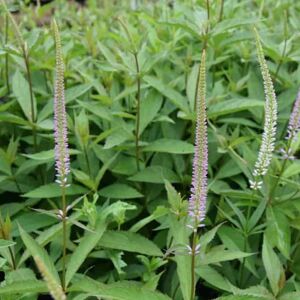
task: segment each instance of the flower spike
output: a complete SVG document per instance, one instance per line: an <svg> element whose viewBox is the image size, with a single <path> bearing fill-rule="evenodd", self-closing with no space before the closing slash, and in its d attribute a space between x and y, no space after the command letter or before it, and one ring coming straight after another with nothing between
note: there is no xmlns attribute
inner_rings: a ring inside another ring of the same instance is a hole
<svg viewBox="0 0 300 300"><path fill-rule="evenodd" d="M265 101L265 110L264 129L262 137L262 141L259 152L257 161L256 161L253 173L254 181L250 180L250 187L253 189L261 189L262 183L259 179L259 177L263 176L267 173L273 154L275 146L275 141L277 122L277 102L275 93L271 77L264 56L263 49L261 44L259 35L255 27L254 30L256 41L257 54L263 80L264 85Z"/></svg>
<svg viewBox="0 0 300 300"><path fill-rule="evenodd" d="M299 133L300 127L300 91L299 91L293 107L288 126L286 139L289 140L295 140L298 133Z"/></svg>
<svg viewBox="0 0 300 300"><path fill-rule="evenodd" d="M54 19L53 23L53 27L56 47L56 74L55 85L54 108L54 126L55 148L56 174L56 182L63 186L67 187L67 177L70 172L70 162L68 145L67 128L67 123L65 103L64 86L64 65L61 44L60 36L57 24Z"/></svg>
<svg viewBox="0 0 300 300"><path fill-rule="evenodd" d="M188 227L192 227L195 232L198 227L204 226L203 222L205 218L206 210L207 186L208 160L207 126L206 105L206 68L205 64L206 60L205 48L202 53L200 68L197 100L196 107L196 123L195 146L195 151L193 161L193 169L191 193L189 201L189 215L192 219L192 224Z"/></svg>

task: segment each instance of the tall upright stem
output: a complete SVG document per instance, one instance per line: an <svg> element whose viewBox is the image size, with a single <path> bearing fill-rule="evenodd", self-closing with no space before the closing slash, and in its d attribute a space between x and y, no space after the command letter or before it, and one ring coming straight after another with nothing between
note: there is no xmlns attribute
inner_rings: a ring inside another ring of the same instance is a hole
<svg viewBox="0 0 300 300"><path fill-rule="evenodd" d="M136 98L137 102L136 121L135 139L136 157L136 162L138 172L140 170L139 159L140 154L139 151L139 142L140 122L140 112L141 92L141 87L140 70L137 53L138 52L134 52L134 56L136 68L136 70L137 76L136 74L137 80L137 91Z"/></svg>
<svg viewBox="0 0 300 300"><path fill-rule="evenodd" d="M139 141L140 121L140 112L141 92L141 79L140 68L138 58L138 51L133 39L129 31L125 22L120 18L118 18L118 20L123 28L124 28L126 34L129 40L133 50L133 54L135 62L136 69L137 87L137 92L136 96L137 104L136 121L135 136L135 140L136 160L137 170L140 170L139 159L140 154L139 151Z"/></svg>
<svg viewBox="0 0 300 300"><path fill-rule="evenodd" d="M218 22L221 22L223 17L224 5L224 0L221 0L220 9L218 20Z"/></svg>
<svg viewBox="0 0 300 300"><path fill-rule="evenodd" d="M12 262L12 266L13 270L16 270L16 265L15 256L13 251L11 247L8 247L9 252L11 257Z"/></svg>
<svg viewBox="0 0 300 300"><path fill-rule="evenodd" d="M36 119L34 108L34 98L33 94L32 81L30 67L29 56L28 52L25 47L25 45L23 45L22 48L23 56L25 64L27 76L29 87L30 100L31 110L31 116L32 126L33 140L35 153L37 150L37 144L36 127L35 123Z"/></svg>
<svg viewBox="0 0 300 300"><path fill-rule="evenodd" d="M192 240L192 244L191 251L192 251L191 256L192 261L191 262L191 296L191 300L194 300L195 298L195 292L196 278L195 274L196 258L196 243L197 233L195 229L193 232Z"/></svg>
<svg viewBox="0 0 300 300"><path fill-rule="evenodd" d="M62 216L63 235L63 239L62 243L63 247L62 260L62 276L61 280L63 291L66 291L66 261L67 241L67 208L65 191L66 187L64 183L61 188L62 200L62 213L61 218Z"/></svg>
<svg viewBox="0 0 300 300"><path fill-rule="evenodd" d="M284 44L280 60L279 61L278 65L275 72L274 78L274 82L275 82L278 76L279 71L283 62L284 58L286 54L287 44L288 34L287 30L288 31L287 25L288 21L288 13L286 9L285 14L284 31Z"/></svg>
<svg viewBox="0 0 300 300"><path fill-rule="evenodd" d="M10 93L9 78L9 56L7 52L6 51L5 58L5 71L6 81L7 91L8 95ZM8 40L8 16L6 13L5 20L5 43L7 46Z"/></svg>
<svg viewBox="0 0 300 300"><path fill-rule="evenodd" d="M246 226L244 234L244 241L243 248L243 252L246 252L247 248L247 244L249 236L248 227L248 222L250 218L251 209L252 207L255 194L255 190L253 188L250 201L250 205L248 205L247 209L246 222ZM244 270L245 266L246 258L244 257L241 264L239 274L240 275L239 278L240 285L242 284L244 276Z"/></svg>
<svg viewBox="0 0 300 300"><path fill-rule="evenodd" d="M209 22L210 19L210 5L209 0L206 0L207 12L207 18Z"/></svg>

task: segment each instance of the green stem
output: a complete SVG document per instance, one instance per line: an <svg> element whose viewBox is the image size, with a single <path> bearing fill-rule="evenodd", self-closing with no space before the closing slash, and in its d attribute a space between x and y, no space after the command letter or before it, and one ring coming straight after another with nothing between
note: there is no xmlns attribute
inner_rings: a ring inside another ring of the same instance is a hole
<svg viewBox="0 0 300 300"><path fill-rule="evenodd" d="M209 0L206 0L207 15L207 20L209 24L210 16L210 5ZM207 30L208 32L208 27Z"/></svg>
<svg viewBox="0 0 300 300"><path fill-rule="evenodd" d="M252 208L255 192L255 190L252 190L252 196L251 194L250 204L247 208L246 223L246 228L244 228L244 239L243 252L246 252L247 250L247 244L249 236L248 227L248 222L250 218L251 208ZM240 286L242 285L244 277L244 272L246 259L245 256L242 260L241 267L240 265L239 280Z"/></svg>
<svg viewBox="0 0 300 300"><path fill-rule="evenodd" d="M22 192L21 188L16 177L14 175L14 180L17 188L19 192L19 193L23 193Z"/></svg>
<svg viewBox="0 0 300 300"><path fill-rule="evenodd" d="M140 170L139 159L140 154L139 151L139 142L140 122L140 112L141 92L141 79L140 68L138 58L138 51L136 46L130 33L126 24L122 19L123 18L118 18L118 20L125 31L133 50L132 52L134 57L136 69L137 89L136 99L137 101L136 124L135 133L135 143L136 157L136 161L137 169Z"/></svg>
<svg viewBox="0 0 300 300"><path fill-rule="evenodd" d="M89 160L88 156L87 149L86 145L83 146L84 150L84 154L87 166L88 173L90 178L91 178L92 174L91 176L91 172Z"/></svg>
<svg viewBox="0 0 300 300"><path fill-rule="evenodd" d="M287 159L285 159L283 163L280 171L272 188L269 195L269 201L268 199L269 203L272 199L274 193L275 193L277 186L284 171L287 161Z"/></svg>
<svg viewBox="0 0 300 300"><path fill-rule="evenodd" d="M274 78L274 82L276 81L279 71L283 62L283 60L286 54L287 42L288 35L287 34L287 28L288 16L287 11L285 11L285 15L284 30L284 44L283 49L280 60L279 61L277 68L275 72Z"/></svg>
<svg viewBox="0 0 300 300"><path fill-rule="evenodd" d="M223 17L224 5L224 0L221 0L220 9L218 20L218 22L221 22Z"/></svg>
<svg viewBox="0 0 300 300"><path fill-rule="evenodd" d="M6 81L7 91L8 95L10 93L9 78L9 56L7 52L6 51L5 58L5 63ZM5 43L7 46L8 40L8 16L6 13L5 20Z"/></svg>
<svg viewBox="0 0 300 300"><path fill-rule="evenodd" d="M141 86L140 69L137 54L137 52L134 52L134 56L136 68L137 78L137 92L136 97L137 103L136 122L135 138L136 158L136 162L138 172L140 170L139 159L140 155L139 150L139 143L140 123L140 112L141 92Z"/></svg>
<svg viewBox="0 0 300 300"><path fill-rule="evenodd" d="M34 107L34 99L33 94L32 81L30 69L30 65L28 52L27 52L25 47L24 44L22 48L23 54L23 56L25 64L27 76L29 87L30 98L31 112L32 130L33 135L34 149L36 153L37 151L37 140L36 131L35 120L36 122Z"/></svg>
<svg viewBox="0 0 300 300"><path fill-rule="evenodd" d="M12 265L13 270L16 270L16 265L15 256L11 247L8 247L9 252L11 257Z"/></svg>
<svg viewBox="0 0 300 300"><path fill-rule="evenodd" d="M192 249L191 260L192 258L191 265L191 300L194 300L195 298L195 291L196 279L195 272L196 254L196 250L195 252L196 246L197 233L194 229L192 239L192 244L191 251Z"/></svg>
<svg viewBox="0 0 300 300"><path fill-rule="evenodd" d="M67 241L67 210L65 190L66 188L64 184L63 184L61 188L62 198L62 217L63 235L63 239L62 243L63 247L62 260L62 276L61 280L63 291L66 291L66 261Z"/></svg>
<svg viewBox="0 0 300 300"><path fill-rule="evenodd" d="M280 170L279 175L278 175L274 184L269 194L268 201L269 202L271 201L274 193L275 193L277 186L284 171L286 166L287 162L288 159L285 159ZM289 153L291 146L292 142L292 138L290 138L288 142L287 148L286 152Z"/></svg>

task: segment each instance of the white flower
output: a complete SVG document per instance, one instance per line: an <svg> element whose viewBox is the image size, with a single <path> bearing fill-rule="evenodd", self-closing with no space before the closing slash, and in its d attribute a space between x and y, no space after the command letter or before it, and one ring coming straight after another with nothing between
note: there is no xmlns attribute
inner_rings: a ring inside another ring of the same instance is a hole
<svg viewBox="0 0 300 300"><path fill-rule="evenodd" d="M252 189L257 190L262 188L262 183L264 182L260 181L255 181L249 180L251 190Z"/></svg>
<svg viewBox="0 0 300 300"><path fill-rule="evenodd" d="M262 137L262 141L259 152L258 156L253 173L253 177L263 176L267 173L273 154L275 147L275 141L277 121L277 102L275 93L271 77L265 60L263 51L262 47L258 33L255 28L256 41L257 53L262 75L264 84L265 102L265 112L264 129ZM257 182L256 178L254 182Z"/></svg>

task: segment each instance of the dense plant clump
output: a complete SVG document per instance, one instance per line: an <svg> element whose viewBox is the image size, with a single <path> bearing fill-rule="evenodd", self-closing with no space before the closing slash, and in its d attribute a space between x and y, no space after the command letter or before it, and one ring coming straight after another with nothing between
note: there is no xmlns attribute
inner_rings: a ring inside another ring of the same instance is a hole
<svg viewBox="0 0 300 300"><path fill-rule="evenodd" d="M300 3L288 0L242 1L235 0L205 1L106 1L88 0L79 5L76 1L18 1L0 0L1 35L0 72L0 136L0 300L34 299L181 300L300 300L300 218L299 161L300 133L299 51Z"/></svg>

